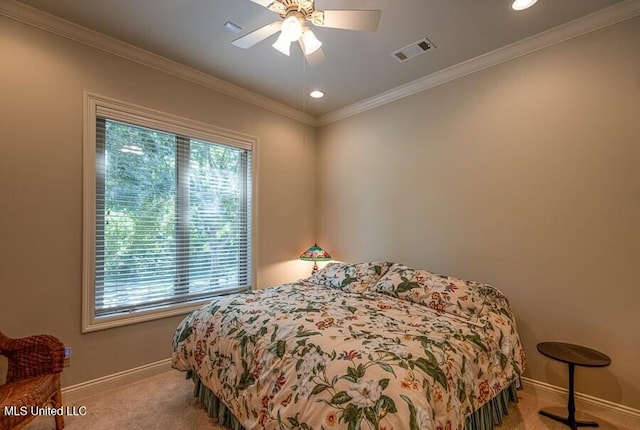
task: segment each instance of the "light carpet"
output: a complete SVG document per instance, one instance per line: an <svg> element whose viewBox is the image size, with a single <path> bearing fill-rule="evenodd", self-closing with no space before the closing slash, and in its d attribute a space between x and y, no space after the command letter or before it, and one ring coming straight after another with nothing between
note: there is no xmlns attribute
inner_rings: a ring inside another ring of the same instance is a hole
<svg viewBox="0 0 640 430"><path fill-rule="evenodd" d="M75 402L71 405L78 407L82 406L86 407L86 416L65 416L65 430L105 430L164 429L181 430L194 429L223 430L216 420L208 418L205 410L193 396L193 383L185 378L185 373L172 370L155 376ZM568 427L539 415L538 410L542 408L556 414L565 415L567 406L543 401L530 394L520 391L518 404L510 404L509 413L504 422L495 430L564 430ZM597 421L601 430L635 430L628 427L619 426L596 417L578 413L576 418ZM25 428L31 430L53 430L55 426L53 417L39 417Z"/></svg>

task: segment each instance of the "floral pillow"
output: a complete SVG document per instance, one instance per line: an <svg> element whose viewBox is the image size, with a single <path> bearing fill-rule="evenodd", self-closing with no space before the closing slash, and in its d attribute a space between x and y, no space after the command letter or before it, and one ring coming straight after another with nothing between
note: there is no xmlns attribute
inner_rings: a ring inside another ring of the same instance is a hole
<svg viewBox="0 0 640 430"><path fill-rule="evenodd" d="M316 284L325 285L335 288L339 288L348 291L361 293L370 289L387 271L391 267L393 263L387 262L366 262L362 263L351 264L339 263L330 263L314 275L307 279L308 282Z"/></svg>
<svg viewBox="0 0 640 430"><path fill-rule="evenodd" d="M386 294L430 307L439 313L445 313L460 317L473 323L482 323L482 315L486 300L487 289L483 288L485 284L462 280L448 276L436 274L425 270L413 269L401 264L394 264L378 281L370 291Z"/></svg>

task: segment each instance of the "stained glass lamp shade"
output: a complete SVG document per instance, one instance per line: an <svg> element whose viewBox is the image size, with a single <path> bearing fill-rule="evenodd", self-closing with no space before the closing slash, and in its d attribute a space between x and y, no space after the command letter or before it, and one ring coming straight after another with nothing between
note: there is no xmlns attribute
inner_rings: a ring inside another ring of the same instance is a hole
<svg viewBox="0 0 640 430"><path fill-rule="evenodd" d="M313 261L314 265L312 271L312 275L316 273L318 269L317 261L328 261L332 259L328 252L323 249L316 244L314 245L301 254L299 258L306 261Z"/></svg>

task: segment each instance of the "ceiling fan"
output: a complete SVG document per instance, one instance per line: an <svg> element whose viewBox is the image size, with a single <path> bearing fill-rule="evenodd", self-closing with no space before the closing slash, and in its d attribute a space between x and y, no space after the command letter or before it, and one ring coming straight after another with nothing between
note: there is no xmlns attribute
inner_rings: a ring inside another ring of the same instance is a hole
<svg viewBox="0 0 640 430"><path fill-rule="evenodd" d="M280 35L277 40L272 46L279 51L288 56L290 55L290 45L297 40L308 61L313 62L321 61L324 57L321 50L322 43L318 39L306 23L309 22L315 26L342 29L365 31L376 31L380 20L381 11L377 10L319 10L315 8L314 0L250 0L280 15L283 20L273 22L232 41L233 45L246 49L251 47L259 42L280 31Z"/></svg>

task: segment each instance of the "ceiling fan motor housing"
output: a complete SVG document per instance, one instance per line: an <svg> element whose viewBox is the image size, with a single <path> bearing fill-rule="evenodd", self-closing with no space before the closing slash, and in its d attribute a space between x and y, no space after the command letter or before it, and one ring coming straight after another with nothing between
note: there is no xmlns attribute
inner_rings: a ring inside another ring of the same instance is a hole
<svg viewBox="0 0 640 430"><path fill-rule="evenodd" d="M286 18L294 13L300 14L303 20L310 20L315 10L313 1L309 0L276 0L269 8L279 14L282 18Z"/></svg>

